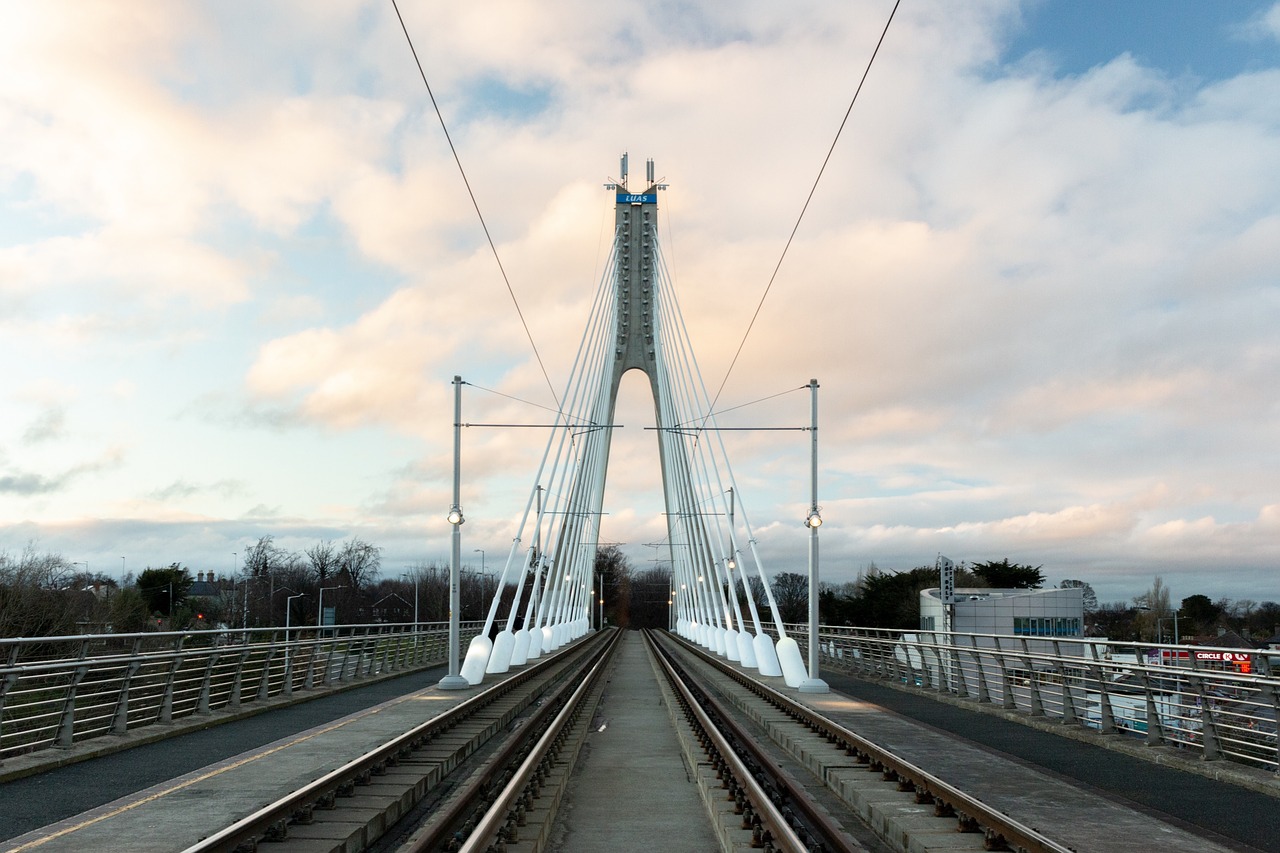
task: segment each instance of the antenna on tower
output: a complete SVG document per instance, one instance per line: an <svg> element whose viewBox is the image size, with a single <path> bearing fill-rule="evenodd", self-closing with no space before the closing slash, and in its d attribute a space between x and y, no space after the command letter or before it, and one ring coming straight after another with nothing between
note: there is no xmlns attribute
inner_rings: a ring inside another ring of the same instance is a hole
<svg viewBox="0 0 1280 853"><path fill-rule="evenodd" d="M621 156L620 175L620 180L624 188L626 187L628 176L628 155L625 151Z"/></svg>
<svg viewBox="0 0 1280 853"><path fill-rule="evenodd" d="M649 158L646 162L646 179L648 184L651 185L655 182L655 166L653 158Z"/></svg>

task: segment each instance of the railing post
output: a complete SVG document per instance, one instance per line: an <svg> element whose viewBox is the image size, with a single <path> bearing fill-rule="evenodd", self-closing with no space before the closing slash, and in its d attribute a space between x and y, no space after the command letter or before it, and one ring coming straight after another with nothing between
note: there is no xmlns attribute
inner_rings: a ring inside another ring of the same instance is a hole
<svg viewBox="0 0 1280 853"><path fill-rule="evenodd" d="M1009 674L1006 659L998 636L994 638L996 654L996 659L1000 669L1002 700L1002 708L1008 710L1016 710L1016 701L1013 691L1012 679Z"/></svg>
<svg viewBox="0 0 1280 853"><path fill-rule="evenodd" d="M1114 712L1110 696L1105 683L1105 676L1101 667L1095 667L1096 676L1099 687L1099 732L1105 734L1112 734L1116 732Z"/></svg>
<svg viewBox="0 0 1280 853"><path fill-rule="evenodd" d="M177 673L183 663L183 659L180 655L175 657L170 667L163 694L157 723L167 724L172 722L173 702L174 687Z"/></svg>
<svg viewBox="0 0 1280 853"><path fill-rule="evenodd" d="M375 636L366 628L362 636L361 649L357 662L357 677L361 678L372 674L377 649Z"/></svg>
<svg viewBox="0 0 1280 853"><path fill-rule="evenodd" d="M972 655L974 660L977 686L977 702L980 704L988 704L992 701L990 695L986 682L985 670L977 641L976 635L970 635L971 646L973 647Z"/></svg>
<svg viewBox="0 0 1280 853"><path fill-rule="evenodd" d="M239 660L235 668L232 684L228 700L228 708L237 709L241 706L241 699L244 667L249 656L248 643L248 636L244 635L245 647L240 653Z"/></svg>
<svg viewBox="0 0 1280 853"><path fill-rule="evenodd" d="M1052 642L1056 660L1055 667L1061 680L1062 710L1062 724L1074 724L1078 722L1078 718L1064 660L1061 649L1061 641L1055 638Z"/></svg>
<svg viewBox="0 0 1280 853"><path fill-rule="evenodd" d="M282 680L282 695L291 696L293 692L293 660L295 652L292 646L292 639L287 631L285 637L284 660L284 664Z"/></svg>
<svg viewBox="0 0 1280 853"><path fill-rule="evenodd" d="M5 675L4 681L0 684L0 745L3 745L3 729L5 698L8 693L20 678L18 672L10 672ZM4 763L0 758L0 766Z"/></svg>
<svg viewBox="0 0 1280 853"><path fill-rule="evenodd" d="M1280 732L1280 692L1274 683L1264 683L1261 688L1260 693L1264 699L1269 699L1272 705L1273 711L1273 719L1277 725L1277 731ZM1280 771L1280 737L1278 737L1275 748L1275 761L1278 773Z"/></svg>
<svg viewBox="0 0 1280 853"><path fill-rule="evenodd" d="M1023 655L1021 660L1028 674L1028 683L1030 710L1030 716L1034 717L1045 716L1042 698L1040 693L1038 679L1031 656L1028 638L1022 637L1021 644Z"/></svg>
<svg viewBox="0 0 1280 853"><path fill-rule="evenodd" d="M338 678L339 682L344 681L347 675L348 661L351 657L353 648L355 647L354 635L348 635L345 651L343 652L341 667L338 674ZM358 656L357 658L357 671L358 669Z"/></svg>
<svg viewBox="0 0 1280 853"><path fill-rule="evenodd" d="M311 690L314 686L314 671L317 658L318 657L319 637L317 636L312 638L306 647L306 669L304 674L303 685L303 690Z"/></svg>
<svg viewBox="0 0 1280 853"><path fill-rule="evenodd" d="M78 686L88 672L88 665L81 665L76 668L72 675L68 685L59 724L56 746L60 748L70 748L73 744L74 734L75 703Z"/></svg>
<svg viewBox="0 0 1280 853"><path fill-rule="evenodd" d="M268 699L270 694L270 685L271 663L275 653L276 647L276 635L274 631L263 662L261 677L256 695L257 701L264 701Z"/></svg>
<svg viewBox="0 0 1280 853"><path fill-rule="evenodd" d="M128 729L129 700L132 680L141 665L141 660L137 657L138 651L138 644L136 640L133 653L134 657L129 663L123 676L118 697L112 719L111 732L116 735L124 735Z"/></svg>
<svg viewBox="0 0 1280 853"><path fill-rule="evenodd" d="M1188 686L1196 691L1201 705L1202 744L1203 750L1202 758L1207 761L1218 760L1222 757L1217 732L1216 721L1212 707L1212 699L1205 686L1203 677L1197 674L1188 675ZM1192 656L1192 668L1196 668L1195 660ZM1179 697L1179 705L1183 704Z"/></svg>
<svg viewBox="0 0 1280 853"><path fill-rule="evenodd" d="M211 681L213 671L219 656L218 651L210 650L195 713L206 715L211 714L210 707Z"/></svg>
<svg viewBox="0 0 1280 853"><path fill-rule="evenodd" d="M1140 672L1140 680L1144 689L1146 709L1147 727L1146 743L1150 746L1162 745L1163 741L1163 728L1157 708L1149 674L1144 666Z"/></svg>

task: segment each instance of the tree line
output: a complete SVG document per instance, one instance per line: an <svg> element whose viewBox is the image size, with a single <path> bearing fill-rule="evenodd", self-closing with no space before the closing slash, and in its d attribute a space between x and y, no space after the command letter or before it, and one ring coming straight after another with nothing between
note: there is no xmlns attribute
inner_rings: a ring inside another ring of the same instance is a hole
<svg viewBox="0 0 1280 853"><path fill-rule="evenodd" d="M40 553L32 542L17 557L0 552L0 636L50 636L82 633L320 624L321 595L328 620L337 624L414 621L439 622L448 619L448 566L420 561L384 578L381 548L358 538L321 541L298 552L280 547L270 535L245 547L235 576L191 570L177 561L117 580L102 573L92 573L54 553ZM1152 588L1128 602L1100 604L1089 582L1064 578L1058 586L1082 588L1087 633L1119 640L1172 641L1176 624L1179 639L1216 637L1220 631L1233 631L1254 642L1267 639L1280 628L1280 604L1270 601L1212 599L1202 594L1187 596L1174 606L1167 586L1156 576ZM873 563L849 583L822 583L818 591L821 624L912 630L920 624L919 593L941 585L937 566L920 566L904 571L882 570ZM607 623L627 627L667 627L670 616L671 569L663 563L641 571L631 566L617 545L609 545L597 550L595 599ZM1006 558L956 566L957 588L1040 589L1046 582L1043 567L1015 563ZM771 588L783 622L798 623L808 619L808 575L783 571L771 578ZM498 577L463 567L460 579L461 619L484 619L498 583ZM757 577L749 587L763 618L769 618L764 590ZM503 587L499 616L504 620L517 592L514 583ZM740 585L734 591L745 615L749 609ZM520 594L522 616L531 579Z"/></svg>

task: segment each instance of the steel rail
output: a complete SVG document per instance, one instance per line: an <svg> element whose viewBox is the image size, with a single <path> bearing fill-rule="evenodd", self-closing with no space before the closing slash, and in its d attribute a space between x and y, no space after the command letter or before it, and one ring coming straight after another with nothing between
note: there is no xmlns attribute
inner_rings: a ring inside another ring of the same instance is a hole
<svg viewBox="0 0 1280 853"><path fill-rule="evenodd" d="M463 719L549 669L552 665L568 661L576 653L581 653L588 647L576 646L542 659L535 665L465 700L453 708L392 739L381 746L337 768L268 805L259 809L220 831L185 848L182 853L235 850L241 843L254 840L265 835L270 837L297 814L304 813L318 802L323 803L336 795L339 790L371 775L377 767L396 760L401 753L416 748L437 732L447 731Z"/></svg>
<svg viewBox="0 0 1280 853"><path fill-rule="evenodd" d="M461 847L459 853L475 853L486 850L512 818L512 812L533 781L539 769L576 716L586 696L599 680L622 636L622 630L615 630L607 645L596 658L594 663L546 729ZM433 848L424 843L409 848L409 853L420 853Z"/></svg>
<svg viewBox="0 0 1280 853"><path fill-rule="evenodd" d="M1028 853L1075 853L1072 849L1058 843L906 760L879 746L780 692L745 675L678 637L671 635L672 640L796 720L834 741L841 741L845 749L863 762L881 766L887 780L896 779L904 790L914 790L920 803L934 802L938 814L954 813L962 825L985 830L988 836L989 849L998 849L1001 842Z"/></svg>
<svg viewBox="0 0 1280 853"><path fill-rule="evenodd" d="M775 760L757 743L756 738L734 719L725 705L704 690L698 703L707 705L721 721L721 725L736 738L740 747L748 752L763 772L767 772L775 785L802 813L807 824L820 832L828 849L852 853L864 849L859 845L853 844L839 825L810 797L802 784L776 764ZM663 648L646 632L647 637L663 655L664 665L670 666L673 673L677 669L688 674L688 670L677 662L669 649ZM810 848L805 844L799 850L806 851ZM730 754L737 752L730 744ZM766 795L766 802L772 802Z"/></svg>
<svg viewBox="0 0 1280 853"><path fill-rule="evenodd" d="M646 640L652 647L669 681L727 766L729 771L741 786L763 828L771 834L773 843L789 853L806 853L809 849L786 819L718 726L708 715L678 672L668 650L661 648L646 631ZM741 743L753 745L751 737L739 729L736 735ZM836 832L830 840L841 840L840 850L857 850L844 844ZM736 724L722 714L722 724L736 729ZM772 762L756 758L762 768ZM803 797L792 799L799 804Z"/></svg>

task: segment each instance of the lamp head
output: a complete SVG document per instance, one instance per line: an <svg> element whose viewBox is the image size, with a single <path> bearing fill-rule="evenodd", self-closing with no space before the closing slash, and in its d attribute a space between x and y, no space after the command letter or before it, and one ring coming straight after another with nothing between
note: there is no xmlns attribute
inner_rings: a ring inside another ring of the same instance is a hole
<svg viewBox="0 0 1280 853"><path fill-rule="evenodd" d="M821 526L823 522L818 510L815 508L807 515L805 522L806 526L815 529Z"/></svg>
<svg viewBox="0 0 1280 853"><path fill-rule="evenodd" d="M456 526L464 523L464 516L459 506L452 506L446 518L449 523Z"/></svg>

